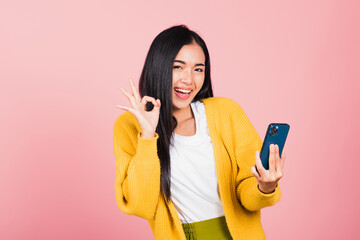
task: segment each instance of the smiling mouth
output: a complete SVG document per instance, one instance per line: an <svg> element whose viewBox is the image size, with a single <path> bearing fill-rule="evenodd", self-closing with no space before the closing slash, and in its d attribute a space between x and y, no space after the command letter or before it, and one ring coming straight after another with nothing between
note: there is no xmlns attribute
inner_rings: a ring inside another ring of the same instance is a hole
<svg viewBox="0 0 360 240"><path fill-rule="evenodd" d="M175 91L181 94L189 94L193 91L192 90L188 90L179 88L174 88Z"/></svg>
<svg viewBox="0 0 360 240"><path fill-rule="evenodd" d="M174 88L175 95L176 95L179 99L186 100L190 97L191 93L194 90L187 90L178 88Z"/></svg>

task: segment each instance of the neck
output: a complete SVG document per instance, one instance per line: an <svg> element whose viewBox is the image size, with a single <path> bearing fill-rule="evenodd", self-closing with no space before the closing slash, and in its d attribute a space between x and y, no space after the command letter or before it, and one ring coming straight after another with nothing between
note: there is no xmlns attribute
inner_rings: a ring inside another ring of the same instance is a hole
<svg viewBox="0 0 360 240"><path fill-rule="evenodd" d="M189 104L187 107L180 109L173 109L173 115L176 119L179 123L180 122L186 119L193 118L194 118L193 111L192 113L191 107Z"/></svg>

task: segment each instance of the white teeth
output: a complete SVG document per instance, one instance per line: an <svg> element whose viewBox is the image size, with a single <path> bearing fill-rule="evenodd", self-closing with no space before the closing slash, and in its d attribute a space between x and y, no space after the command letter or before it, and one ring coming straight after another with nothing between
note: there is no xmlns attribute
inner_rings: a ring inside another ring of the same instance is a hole
<svg viewBox="0 0 360 240"><path fill-rule="evenodd" d="M188 94L192 91L190 90L186 90L178 88L175 88L176 91Z"/></svg>

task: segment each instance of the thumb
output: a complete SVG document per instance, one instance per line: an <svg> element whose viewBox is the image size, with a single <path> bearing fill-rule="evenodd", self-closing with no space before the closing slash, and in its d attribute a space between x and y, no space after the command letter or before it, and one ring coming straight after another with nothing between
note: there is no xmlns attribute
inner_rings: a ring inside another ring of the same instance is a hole
<svg viewBox="0 0 360 240"><path fill-rule="evenodd" d="M161 104L160 99L157 99L156 102L158 104L153 106L159 108L160 108Z"/></svg>

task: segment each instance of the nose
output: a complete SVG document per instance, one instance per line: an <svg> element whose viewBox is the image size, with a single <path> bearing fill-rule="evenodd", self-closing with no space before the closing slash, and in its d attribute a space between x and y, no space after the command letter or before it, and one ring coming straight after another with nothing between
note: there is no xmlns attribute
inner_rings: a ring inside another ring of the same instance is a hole
<svg viewBox="0 0 360 240"><path fill-rule="evenodd" d="M192 83L193 79L192 73L191 69L187 69L183 71L183 76L182 74L181 82L182 82L189 85L190 84Z"/></svg>

